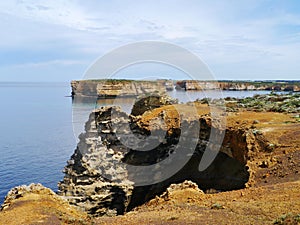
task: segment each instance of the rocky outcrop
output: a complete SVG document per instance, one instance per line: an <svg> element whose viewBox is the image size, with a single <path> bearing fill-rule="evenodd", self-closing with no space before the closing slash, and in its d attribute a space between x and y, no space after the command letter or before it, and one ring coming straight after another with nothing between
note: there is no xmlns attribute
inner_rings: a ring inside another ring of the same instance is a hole
<svg viewBox="0 0 300 225"><path fill-rule="evenodd" d="M133 97L146 94L153 93L159 94L164 93L168 90L173 90L173 83L169 81L165 80L147 81L120 80L111 80L89 80L73 81L71 82L72 92L72 96L86 96L88 97L113 98L117 96L120 97Z"/></svg>
<svg viewBox="0 0 300 225"><path fill-rule="evenodd" d="M280 223L292 219L296 221L299 207L299 171L300 159L299 148L300 144L299 121L299 95L273 95L235 101L236 106L244 109L227 113L227 127L213 123L207 106L198 102L183 104L169 104L160 97L153 100L147 97L136 104L136 110L141 109L134 115L128 115L117 107L103 107L92 112L85 126L85 133L80 135L80 141L73 155L67 163L64 180L59 184L59 196L49 189L37 184L13 188L7 195L0 211L0 224L118 224L128 224L161 223L163 217L166 224L174 220L179 224L191 223L195 224L206 223L209 217L211 224L230 223L235 219L243 225L250 217L253 224L258 223L257 216L248 212L249 207L259 213L260 223L277 218ZM205 171L199 171L199 163L212 144L209 139L213 129L216 136L226 131L220 150L212 164ZM245 107L253 107L252 101L263 101L263 105L278 103L280 107L287 108L286 113L262 112L245 111ZM92 218L68 203L79 207L92 215L117 215L135 209L124 216L112 218L104 217ZM164 175L171 164L180 169L166 178ZM252 183L255 174L255 185L246 189L227 192L227 190L240 189ZM151 166L150 176L144 176L143 167ZM195 147L192 153L185 144L195 142ZM177 110L190 112L187 117L182 117ZM191 132L199 121L200 127L199 132ZM197 114L190 110L191 103L197 108ZM185 162L177 161L171 158L175 155ZM201 216L196 220L192 219L200 212ZM277 217L287 212L292 214ZM184 143L180 143L180 138L185 139ZM166 160L167 164L159 164ZM131 167L137 165L137 170ZM228 99L232 103L235 99ZM135 207L145 203L142 207Z"/></svg>
<svg viewBox="0 0 300 225"><path fill-rule="evenodd" d="M176 84L176 89L193 90L212 90L217 89L221 90L242 91L261 90L280 91L286 91L299 92L300 90L300 82L298 81L242 81L204 81L188 80L184 80L182 81L178 81Z"/></svg>
<svg viewBox="0 0 300 225"><path fill-rule="evenodd" d="M40 184L31 184L29 185L24 185L15 187L9 191L1 208L0 213L0 224L8 224L12 225L27 224L47 224L51 225L56 224L66 225L69 224L80 225L93 224L89 217L86 213L77 209L76 207L72 206L65 200L60 196L59 196L49 189Z"/></svg>
<svg viewBox="0 0 300 225"><path fill-rule="evenodd" d="M172 80L141 81L125 80L87 80L73 81L71 82L72 92L72 96L81 97L94 97L105 98L126 97L135 97L140 95L153 94L163 94L174 89L174 85ZM247 91L256 90L285 91L300 92L300 81L282 81L278 82L274 81L225 81L206 81L186 80L176 81L176 89L191 90L233 90L231 91L239 90Z"/></svg>
<svg viewBox="0 0 300 225"><path fill-rule="evenodd" d="M80 141L75 151L64 170L65 174L64 180L59 185L59 194L65 196L70 203L78 206L84 209L89 213L96 215L112 215L121 214L126 211L134 185L129 179L125 166L120 163L123 156L122 149L116 151L109 147L108 143L114 141L108 138L111 134L111 121L110 117L112 108L103 108L103 109L92 112L89 119L85 127L86 132L79 136ZM120 123L128 122L124 113L119 111L118 119Z"/></svg>
<svg viewBox="0 0 300 225"><path fill-rule="evenodd" d="M59 183L59 194L65 197L69 202L82 208L92 215L113 215L122 214L164 192L170 184L183 182L185 180L191 180L204 190L212 188L219 190L229 190L243 188L249 179L249 173L245 164L247 156L247 144L241 145L244 149L240 154L238 149L232 149L231 143L227 142L222 151L218 153L213 163L205 171L199 171L199 163L202 158L204 151L212 151L209 146L213 146L208 140L212 128L209 116L192 115L187 118L173 117L169 116L167 110L156 108L161 111L157 116L150 111L138 116L128 115L116 107L103 107L92 112L85 128L86 132L80 135L80 141L75 151L64 170L65 174L63 181ZM194 130L197 123L201 125L200 132L185 132ZM194 143L195 147L191 153L188 147L189 143ZM176 171L168 176L164 175L166 173L178 167ZM167 160L175 156L181 160ZM246 141L242 132L240 141ZM225 131L216 129L214 134ZM151 168L147 173L147 165Z"/></svg>
<svg viewBox="0 0 300 225"><path fill-rule="evenodd" d="M54 198L62 201L62 199L54 193L51 189L47 188L40 184L35 184L33 183L27 186L27 185L18 186L11 189L6 196L4 202L1 207L1 210L5 210L6 209L16 200L28 194L43 194L52 196Z"/></svg>
<svg viewBox="0 0 300 225"><path fill-rule="evenodd" d="M159 107L163 105L170 105L178 103L178 100L175 100L170 97L167 95L153 95L149 96L139 96L134 105L131 111L131 115L136 116L141 115L145 112Z"/></svg>

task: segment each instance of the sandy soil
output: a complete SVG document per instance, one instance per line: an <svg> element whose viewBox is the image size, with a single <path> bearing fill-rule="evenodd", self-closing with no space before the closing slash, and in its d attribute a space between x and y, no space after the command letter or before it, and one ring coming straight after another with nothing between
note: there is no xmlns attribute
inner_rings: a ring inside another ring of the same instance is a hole
<svg viewBox="0 0 300 225"><path fill-rule="evenodd" d="M272 224L276 219L282 215L289 213L295 214L300 213L300 181L284 183L273 185L269 185L259 188L254 187L241 190L211 194L205 194L194 189L187 189L174 191L168 199L161 198L157 198L127 214L123 216L119 216L115 218L99 218L95 220L98 224Z"/></svg>

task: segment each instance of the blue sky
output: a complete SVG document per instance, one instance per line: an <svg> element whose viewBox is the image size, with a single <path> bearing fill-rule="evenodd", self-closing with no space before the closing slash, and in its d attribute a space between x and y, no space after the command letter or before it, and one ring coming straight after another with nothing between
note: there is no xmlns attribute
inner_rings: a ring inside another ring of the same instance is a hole
<svg viewBox="0 0 300 225"><path fill-rule="evenodd" d="M52 1L30 0L8 0L0 2L0 39L0 81L68 81L82 78L85 71L95 59L113 49L131 42L149 40L166 41L180 46L189 50L199 56L210 68L217 79L300 79L300 1L259 0L235 1L213 1L185 0L161 1L157 0L133 1L120 0L116 1L91 1L62 0ZM139 70L126 70L134 73L143 72L139 66ZM162 69L159 73L167 72Z"/></svg>

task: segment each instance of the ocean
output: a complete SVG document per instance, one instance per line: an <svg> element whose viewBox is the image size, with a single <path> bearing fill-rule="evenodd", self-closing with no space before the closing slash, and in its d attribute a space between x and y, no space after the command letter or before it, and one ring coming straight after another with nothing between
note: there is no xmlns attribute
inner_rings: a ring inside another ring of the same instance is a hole
<svg viewBox="0 0 300 225"><path fill-rule="evenodd" d="M72 120L72 99L64 96L70 95L70 85L67 83L0 83L0 91L1 111L0 124L1 128L0 141L0 202L3 202L5 196L10 189L18 185L34 183L40 183L56 191L58 182L63 178L62 170L67 161L75 149L76 141L73 131Z"/></svg>
<svg viewBox="0 0 300 225"><path fill-rule="evenodd" d="M94 106L89 103L85 104L72 102L72 98L66 96L70 95L71 89L69 83L25 83L1 82L0 87L1 115L0 120L1 129L0 133L0 203L2 203L7 192L12 188L19 185L34 183L41 183L46 186L57 192L57 184L63 177L62 171L67 161L73 153L76 146L77 136L83 129L84 123L88 116L89 112ZM183 102L205 97L202 92L188 92L188 96L183 91L173 91L168 93ZM267 91L223 91L223 96L242 97L252 96L255 94L261 94L270 93ZM113 100L104 99L97 102L98 106L114 104ZM214 97L214 91L210 91L209 97ZM77 128L73 132L73 125Z"/></svg>

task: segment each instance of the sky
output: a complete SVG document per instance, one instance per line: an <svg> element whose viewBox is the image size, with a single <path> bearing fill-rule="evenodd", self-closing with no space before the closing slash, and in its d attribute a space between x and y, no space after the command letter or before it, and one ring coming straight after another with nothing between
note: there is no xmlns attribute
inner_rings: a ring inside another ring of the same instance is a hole
<svg viewBox="0 0 300 225"><path fill-rule="evenodd" d="M73 0L44 1L40 0L2 0L0 4L0 81L67 81L81 79L90 65L98 58L116 48L133 42L151 40L167 42L180 46L197 55L210 69L216 79L251 80L266 80L275 79L300 80L300 1L294 0L226 0L222 1L180 0L150 0L141 1L119 0L89 0L85 1ZM127 75L133 78L141 74L152 75L162 74L167 72L165 67L150 68L137 66ZM180 72L174 78L180 79Z"/></svg>

